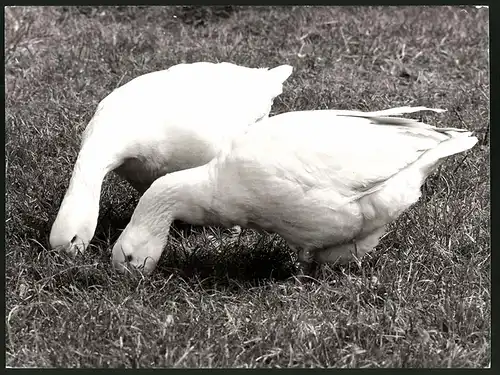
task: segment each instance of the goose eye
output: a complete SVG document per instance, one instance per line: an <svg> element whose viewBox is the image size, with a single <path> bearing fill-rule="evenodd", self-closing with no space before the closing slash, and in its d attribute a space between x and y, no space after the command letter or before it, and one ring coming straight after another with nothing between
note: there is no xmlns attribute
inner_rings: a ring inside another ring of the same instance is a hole
<svg viewBox="0 0 500 375"><path fill-rule="evenodd" d="M129 254L128 256L127 254L125 258L126 262L131 262L133 258L132 255Z"/></svg>
<svg viewBox="0 0 500 375"><path fill-rule="evenodd" d="M70 243L71 242L72 245L76 240L77 238L77 235L76 235L71 239Z"/></svg>

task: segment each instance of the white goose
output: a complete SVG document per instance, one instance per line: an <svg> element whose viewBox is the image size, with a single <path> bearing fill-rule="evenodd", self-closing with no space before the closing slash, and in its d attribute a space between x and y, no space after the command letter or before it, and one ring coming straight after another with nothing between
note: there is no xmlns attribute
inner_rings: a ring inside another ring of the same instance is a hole
<svg viewBox="0 0 500 375"><path fill-rule="evenodd" d="M130 182L133 187L142 193L150 186L153 181L164 174L202 165L211 160L236 133L245 131L248 126L269 115L274 98L282 93L282 84L291 75L293 67L282 65L270 70L249 68L227 63L197 63L176 65L167 70L150 73L136 78L114 91L99 103L97 110L84 132L81 147L68 188L50 234L51 248L61 248L74 255L85 250L94 234L97 224L101 186L105 175L113 170Z"/></svg>
<svg viewBox="0 0 500 375"><path fill-rule="evenodd" d="M271 117L250 128L247 133L234 139L230 147L204 166L174 173L156 180L141 198L129 223L114 246L112 255L113 267L123 271L128 263L148 273L154 269L167 241L170 225L175 218L196 225L240 226L277 232L299 255L299 260L304 263L346 262L354 258L353 253L359 258L377 245L386 225L393 221L421 196L420 188L426 178L442 158L470 149L478 140L464 129L438 128L410 119L387 116L424 110L443 111L437 109L403 107L370 113L326 110L291 112Z"/></svg>

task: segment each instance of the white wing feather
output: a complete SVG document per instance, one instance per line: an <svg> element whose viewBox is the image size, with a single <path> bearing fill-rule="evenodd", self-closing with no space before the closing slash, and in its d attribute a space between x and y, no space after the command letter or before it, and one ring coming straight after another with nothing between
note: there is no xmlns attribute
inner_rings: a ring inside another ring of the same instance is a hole
<svg viewBox="0 0 500 375"><path fill-rule="evenodd" d="M270 179L272 175L292 181L306 191L310 189L334 191L344 198L341 202L348 202L379 189L384 182L419 159L423 154L451 138L449 133L461 132L461 130L448 128L441 129L406 118L379 117L369 113L342 111L326 111L291 112L273 117L250 129L246 136L240 140L233 141L233 150L227 161L227 165L237 165L244 169L268 175L257 177L264 180ZM390 114L389 110L377 112L386 115ZM400 109L393 109L392 113L402 113ZM244 179L245 171L238 175ZM471 134L467 131L464 136Z"/></svg>

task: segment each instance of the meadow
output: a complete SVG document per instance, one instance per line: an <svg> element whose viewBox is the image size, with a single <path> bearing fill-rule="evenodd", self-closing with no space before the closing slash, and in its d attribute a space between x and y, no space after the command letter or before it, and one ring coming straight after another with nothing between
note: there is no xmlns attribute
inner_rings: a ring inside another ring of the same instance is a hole
<svg viewBox="0 0 500 375"><path fill-rule="evenodd" d="M5 331L6 365L15 367L487 367L491 362L490 185L488 8L463 7L7 7L5 11ZM273 107L272 114L305 109L345 109L376 110L407 105L446 108L446 113L417 115L424 121L437 126L473 129L480 141L470 152L449 158L425 183L421 200L392 225L378 247L358 265L322 267L316 281L302 282L293 278L297 271L293 255L278 235L244 231L237 245L214 244L210 239L228 233L216 228L194 228L179 224L155 272L150 277L134 278L118 274L110 268L110 247L127 224L139 197L129 185L110 173L102 189L100 218L95 238L85 255L72 260L48 248L48 235L68 183L82 133L100 101L115 88L144 73L167 68L180 62L227 61L250 67L272 67L287 63L295 69Z"/></svg>

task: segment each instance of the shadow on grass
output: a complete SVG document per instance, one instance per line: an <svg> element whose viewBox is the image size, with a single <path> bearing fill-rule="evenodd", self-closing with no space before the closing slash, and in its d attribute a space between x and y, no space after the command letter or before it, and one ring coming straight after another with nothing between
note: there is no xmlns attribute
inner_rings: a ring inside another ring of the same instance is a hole
<svg viewBox="0 0 500 375"><path fill-rule="evenodd" d="M211 243L205 228L197 227L187 227L182 223L177 223L177 228L172 231L172 237L155 271L164 277L173 274L189 282L195 282L205 288L221 287L233 289L234 287L239 288L242 284L249 287L272 281L286 280L296 273L296 268L291 252L281 238L275 235L263 235L250 230L244 230L238 241L232 244L224 244L227 238L224 233L228 230L215 230L216 236L222 241L217 244ZM190 231L189 244L186 244L186 231Z"/></svg>
<svg viewBox="0 0 500 375"><path fill-rule="evenodd" d="M281 241L276 244L275 236L263 236L252 246L241 245L221 246L218 250L205 244L196 233L200 229L181 223L177 223L181 233L172 236L154 273L149 276L119 274L112 269L110 259L111 247L92 244L83 255L79 255L74 259L56 250L39 252L26 269L27 276L39 285L39 290L60 294L74 294L75 290L85 291L94 288L103 290L117 288L132 291L142 288L161 279L167 280L171 279L186 282L187 284L200 286L205 289L218 288L235 291L273 281L285 280L296 274L296 268L291 256L291 252ZM180 245L179 237L183 237L186 232L192 232L197 244L189 249Z"/></svg>

